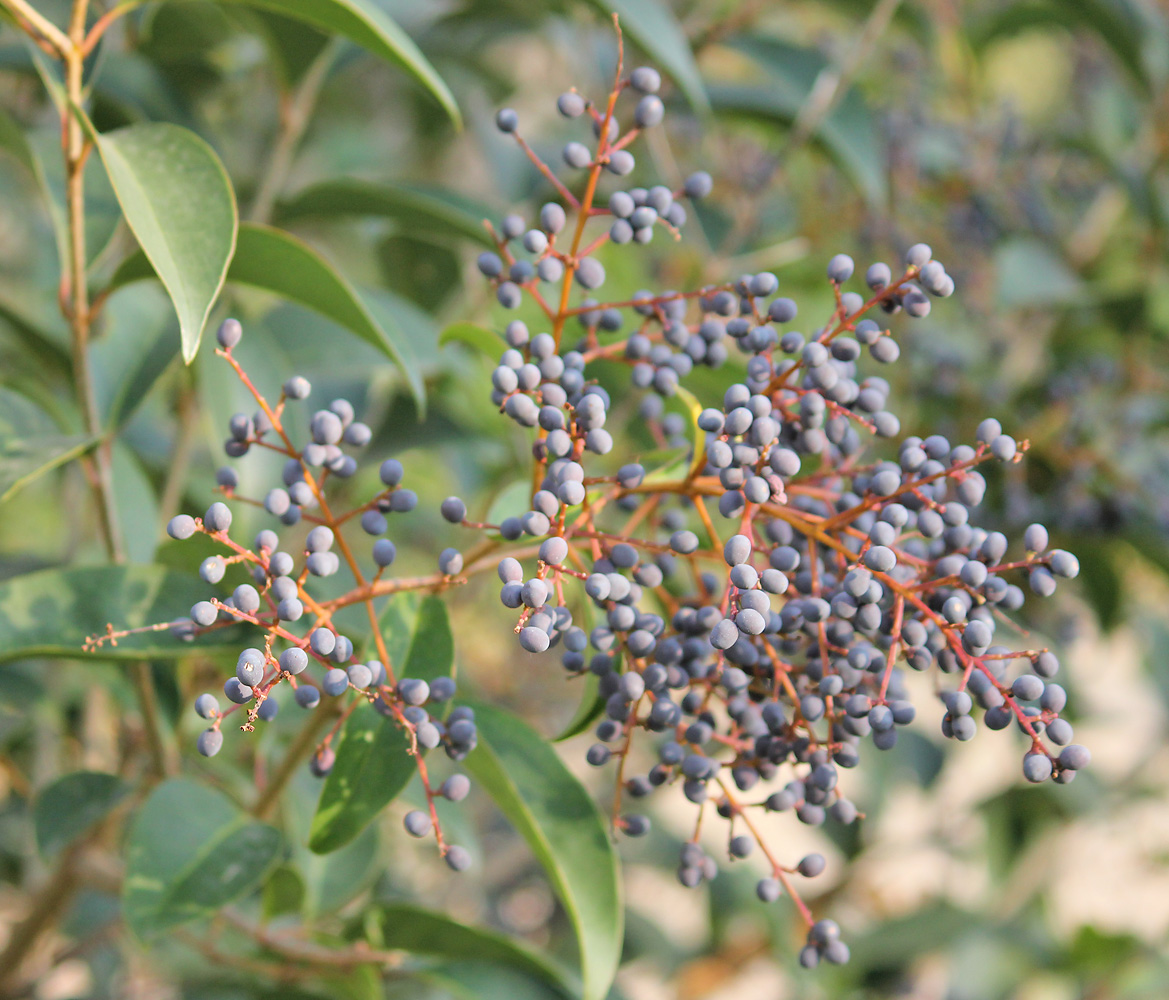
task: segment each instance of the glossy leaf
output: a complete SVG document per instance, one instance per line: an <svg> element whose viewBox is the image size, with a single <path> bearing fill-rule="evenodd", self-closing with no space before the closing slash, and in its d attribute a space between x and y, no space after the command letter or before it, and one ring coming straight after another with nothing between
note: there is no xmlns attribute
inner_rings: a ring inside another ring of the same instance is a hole
<svg viewBox="0 0 1169 1000"><path fill-rule="evenodd" d="M406 787L416 770L416 762L410 754L407 738L397 724L366 703L357 707L343 727L336 748L336 760L322 790L320 800L310 829L309 848L319 854L334 851L355 839L368 823ZM399 649L404 636L410 636L403 655L397 656L392 645L387 641L396 676L428 679L451 674L454 661L453 639L445 604L437 597L427 596L413 614L409 600L398 596L392 601L383 630L395 639Z"/></svg>
<svg viewBox="0 0 1169 1000"><path fill-rule="evenodd" d="M600 1000L607 994L620 958L623 935L623 910L618 860L603 817L585 789L563 763L552 747L524 722L492 706L477 703L475 710L480 743L467 759L466 766L525 839L544 868L574 926L579 948L584 1000Z"/></svg>
<svg viewBox="0 0 1169 1000"><path fill-rule="evenodd" d="M68 844L87 831L109 813L130 792L130 786L118 776L101 772L82 771L62 776L38 793L33 806L33 820L38 846L42 854L49 855Z"/></svg>
<svg viewBox="0 0 1169 1000"><path fill-rule="evenodd" d="M214 150L190 130L164 123L132 125L103 135L91 132L127 222L171 298L180 322L182 353L187 364L194 358L210 311L222 288L236 243L238 217L232 185Z"/></svg>
<svg viewBox="0 0 1169 1000"><path fill-rule="evenodd" d="M133 820L127 844L123 904L125 918L132 931L146 939L185 922L214 914L217 910L259 886L278 859L281 841L279 832L271 826L254 821L223 794L203 784L180 778L161 783L141 806Z"/></svg>
<svg viewBox="0 0 1169 1000"><path fill-rule="evenodd" d="M166 629L128 636L89 652L82 650L87 636L105 633L108 623L119 629L135 628L185 617L193 603L207 597L207 587L198 578L155 566L91 566L65 570L53 569L12 577L0 583L0 662L39 657L116 660L172 659L196 652L213 653L238 650L227 630L213 632L210 637L187 643Z"/></svg>
<svg viewBox="0 0 1169 1000"><path fill-rule="evenodd" d="M292 235L270 227L247 223L239 227L238 242L227 277L228 281L265 290L317 312L365 340L395 361L407 376L417 399L422 392L421 377L402 349L402 337L394 338L360 295L328 261L305 243ZM111 290L155 275L143 254L136 254L122 262L110 283Z"/></svg>
<svg viewBox="0 0 1169 1000"><path fill-rule="evenodd" d="M155 488L146 473L138 456L125 440L114 440L112 450L112 475L116 516L120 525L127 561L138 564L147 564L152 562L159 543L164 536L156 529L161 519Z"/></svg>
<svg viewBox="0 0 1169 1000"><path fill-rule="evenodd" d="M269 10L284 16L300 20L325 32L343 35L374 54L402 66L438 100L456 127L461 126L461 116L454 98L446 84L410 37L372 0L220 0L220 2L238 2Z"/></svg>
<svg viewBox="0 0 1169 1000"><path fill-rule="evenodd" d="M282 222L311 218L334 218L347 215L390 217L407 229L425 230L429 235L445 235L468 239L488 247L493 247L483 221L494 214L489 208L445 190L406 183L378 183L355 179L343 178L313 185L277 207L277 218Z"/></svg>
<svg viewBox="0 0 1169 1000"><path fill-rule="evenodd" d="M593 4L609 14L617 14L621 29L668 72L686 96L691 105L700 110L709 108L706 92L687 38L678 20L665 0L592 0Z"/></svg>
<svg viewBox="0 0 1169 1000"><path fill-rule="evenodd" d="M563 990L511 968L477 961L450 961L429 968L420 974L420 979L441 988L444 996L457 1000L558 1000L566 995Z"/></svg>
<svg viewBox="0 0 1169 1000"><path fill-rule="evenodd" d="M23 488L49 472L83 455L96 446L98 439L79 434L75 435L48 435L33 437L0 437L0 503L7 501Z"/></svg>
<svg viewBox="0 0 1169 1000"><path fill-rule="evenodd" d="M564 971L556 967L541 955L524 948L502 934L456 921L443 914L405 903L380 906L376 912L379 946L388 949L400 949L413 954L439 957L464 962L479 962L510 968L553 987L562 995L566 984Z"/></svg>
<svg viewBox="0 0 1169 1000"><path fill-rule="evenodd" d="M728 44L751 58L765 75L758 84L712 84L708 86L711 103L717 111L789 125L794 122L827 62L818 52L767 36L738 37ZM871 204L884 204L887 198L886 157L873 112L858 92L854 88L842 97L836 107L819 124L812 142L823 148L853 182Z"/></svg>
<svg viewBox="0 0 1169 1000"><path fill-rule="evenodd" d="M599 678L590 672L584 674L580 683L580 699L574 715L559 734L554 738L554 742L561 742L569 739L588 729L601 715L604 710L606 699L599 691Z"/></svg>
<svg viewBox="0 0 1169 1000"><path fill-rule="evenodd" d="M438 342L441 347L449 343L462 343L484 354L493 361L497 361L499 357L507 347L506 342L494 330L469 322L458 322L444 328L439 337Z"/></svg>
<svg viewBox="0 0 1169 1000"><path fill-rule="evenodd" d="M426 367L433 367L432 356L437 352L437 330L431 316L415 304L391 292L378 288L363 288L360 293L368 309L384 331L393 356L406 380L420 418L425 417L427 401L423 372Z"/></svg>

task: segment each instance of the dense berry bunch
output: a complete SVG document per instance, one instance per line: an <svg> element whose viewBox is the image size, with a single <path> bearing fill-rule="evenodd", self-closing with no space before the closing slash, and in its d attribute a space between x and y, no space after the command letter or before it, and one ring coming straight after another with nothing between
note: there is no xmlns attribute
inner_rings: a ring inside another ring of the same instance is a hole
<svg viewBox="0 0 1169 1000"><path fill-rule="evenodd" d="M257 447L286 455L281 482L260 499L238 496L235 469L223 466L217 473L217 486L227 499L262 507L285 529L308 522L292 552L281 547L281 536L271 528L260 530L250 547L231 538L232 510L225 501L214 502L200 519L183 513L172 518L166 529L172 538L183 541L201 533L223 546L225 554L206 557L198 570L203 582L218 586L233 564L248 568L253 582L239 584L226 599L210 596L192 606L189 617L168 624L186 638L242 623L259 630L260 640L240 651L234 673L223 685L226 708L210 692L198 696L194 711L211 725L197 737L197 750L212 757L223 747L223 723L239 711L244 731L277 716L276 687L287 682L300 709L315 709L324 698L349 698L309 762L313 775L325 777L336 759L331 745L342 724L363 700L407 731L431 808L412 812L405 817L406 831L419 838L434 832L447 863L457 871L469 866L469 854L461 847L444 843L432 802L437 795L456 802L466 796L470 783L461 773L432 788L421 752L441 746L452 760L462 760L477 745L474 712L464 705L447 710L456 690L453 679L396 677L371 605L373 598L412 588L385 575L397 556L394 543L386 536L390 517L415 510L418 495L403 486L404 468L396 458L383 461L379 471L383 489L362 505L339 514L327 502L331 478L348 479L358 470L357 460L349 453L367 446L372 435L347 399L338 399L308 416L306 443L295 446L287 426L287 404L309 398L311 383L299 375L287 380L274 406L256 389L231 352L242 338L241 324L230 318L218 330L219 351L253 394L260 408L251 416L241 412L230 417L224 451L236 459ZM362 603L368 607L378 658L359 659L352 639L335 628L332 616L341 608ZM311 581L336 575L344 560L357 587L336 599L317 599ZM438 574L425 582L435 591L453 582L462 569L462 557L453 549L440 553ZM345 536L356 524L371 543L366 559L359 559L355 542ZM95 646L131 633L111 631L89 641ZM362 562L372 563L371 572L362 571Z"/></svg>
<svg viewBox="0 0 1169 1000"><path fill-rule="evenodd" d="M687 218L679 199L707 195L711 178L695 173L678 191L661 186L612 191L598 208L598 180L635 169L626 147L639 131L662 120L655 72L637 69L600 107L571 92L557 104L566 117L591 116L596 147L569 142L562 155L570 168L590 171L579 200L540 163L568 206L545 204L534 229L510 215L496 231L498 249L478 261L502 305L513 309L529 295L547 316L548 331L534 333L520 320L506 327L508 346L492 376L494 402L517 424L538 430L534 453L541 475L530 506L497 525L505 540L540 542L529 565L509 554L498 563L502 604L520 612L515 628L521 648L538 654L558 645L566 671L597 676L604 709L587 760L617 767L616 825L632 836L649 829L644 815L619 812L623 795L641 799L662 786L677 785L702 816L708 803L729 822L728 856L740 859L759 845L774 871L757 886L761 900L774 900L795 874L813 878L825 867L819 854L788 868L769 852L752 814L792 810L804 824L853 823L858 810L838 789L839 770L855 767L866 743L888 750L914 715L903 668L942 674L943 735L964 742L976 734L976 708L989 729L1014 725L1028 738L1022 769L1029 781L1070 781L1090 757L1060 715L1066 701L1054 653L996 644L996 626L1025 600L1017 579L1043 597L1079 569L1072 554L1049 548L1045 528L1033 524L1017 557L1008 558L1008 539L970 523L987 485L977 466L1018 461L1024 449L991 417L978 426L972 444L954 444L939 435L904 438L888 460L863 460L868 440L900 437L888 382L863 368L897 361L900 347L881 316L925 317L934 298L952 295L955 283L924 243L909 248L902 273L876 262L863 275L869 297L848 289L855 262L840 253L827 266L837 308L807 335L790 328L799 310L769 272L690 292L637 292L629 301L569 303L570 281L594 293L606 276L592 255L606 243L647 243L658 226L676 234ZM591 361L624 360L634 388L650 390L639 411L661 437L676 444L686 428L677 414L663 415L662 399L680 394L693 412L695 446L685 462L649 472L636 462L608 472L590 467L615 447L607 428L610 393L589 374ZM696 365L721 368L736 353L746 361L746 378L728 385L720 405L703 408L680 385ZM844 961L849 953L834 923L813 919L800 903L810 929L801 962ZM682 850L678 878L692 887L718 870L694 839ZM656 761L645 774L630 774L631 746L638 731L657 734ZM637 92L628 132L617 124L615 101L626 88ZM502 111L496 123L532 156L512 111ZM573 623L573 584L585 593L590 630ZM562 282L560 308L549 307L542 286ZM581 322L584 336L567 344L568 318ZM778 790L760 790L785 773L789 780Z"/></svg>
<svg viewBox="0 0 1169 1000"><path fill-rule="evenodd" d="M637 292L629 301L599 301L606 271L594 254L609 243L646 244L662 228L676 238L687 220L683 202L710 193L711 177L694 173L681 187L600 187L637 169L629 144L664 117L657 72L644 68L622 77L601 105L571 91L556 101L562 115L590 123L593 143L569 142L562 159L585 178L579 197L526 144L512 110L496 118L558 192L531 227L516 214L491 227L497 250L480 255L479 268L509 310L530 299L547 319L544 331L513 320L489 392L503 415L534 434L531 502L494 524L469 521L465 502L452 496L441 505L447 522L492 535L497 553L465 561L455 548L439 554L437 574L408 581L383 579L395 549L380 536L371 549L376 571L368 578L341 529L355 521L373 537L416 503L393 459L381 465L382 493L339 517L327 506L328 479L351 476L370 433L343 399L310 415L308 443L297 448L284 429L285 403L308 396L308 382L293 377L270 407L231 355L241 329L230 320L220 330L221 353L255 394L261 411L230 420L229 456L263 446L286 454L284 481L259 502L284 526L313 522L294 555L267 529L247 548L229 538L230 509L216 502L200 521L180 514L169 527L176 539L203 531L231 551L203 563L203 579L217 584L229 563L248 563L255 578L227 599L199 602L179 627L195 632L243 621L262 630L263 643L244 649L224 689L230 708L203 694L196 708L212 724L198 742L204 754L219 750L223 718L242 707L247 727L271 715L271 689L287 681L305 708L327 695L367 699L409 731L414 752L441 746L457 761L475 745L474 716L463 707L443 715L454 684L396 678L370 611L380 658L361 663L330 621L337 609L401 589L443 589L495 567L520 648L536 655L556 648L568 674L593 677L599 693L590 764L616 768L613 827L635 837L648 831L650 820L623 804L675 786L696 808L695 836L682 849L677 878L688 887L715 876L718 864L698 844L698 826L712 813L726 820L729 859L761 851L771 870L756 889L766 903L788 892L808 924L802 964L848 960L836 923L814 919L797 893L794 876L813 878L826 868L818 853L785 864L762 837L762 816L791 811L803 824L854 823L859 813L839 784L869 746L886 751L915 716L905 669L937 676L944 737L969 741L980 725L1023 733L1026 780L1068 782L1090 759L1066 723L1056 655L1045 649L1014 649L1001 637L1028 590L1044 598L1079 570L1074 555L1050 547L1043 525L1031 525L1018 546L971 521L987 487L979 466L1020 461L1025 448L988 417L966 443L907 436L865 458L869 443L901 438L887 381L867 370L897 361L900 349L886 317L921 318L955 283L924 243L909 247L901 273L875 262L855 288L853 259L839 253L826 268L836 308L806 333L791 328L799 309L769 272L691 291ZM660 444L690 449L657 469L614 458L610 393L589 368L597 361L624 362L644 420ZM696 366L730 367L742 359L721 398L704 407L682 384ZM443 844L433 808L406 816L407 831L420 837L435 830L449 865L465 868L467 852ZM333 574L344 560L357 585L331 602L312 598L310 579ZM427 795L459 799L468 791L461 774ZM652 744L652 766L636 774L635 740ZM318 775L330 768L329 734L311 763ZM618 102L632 91L627 131L618 123ZM671 397L681 400L691 419L664 410ZM228 469L219 484L232 497L237 481Z"/></svg>

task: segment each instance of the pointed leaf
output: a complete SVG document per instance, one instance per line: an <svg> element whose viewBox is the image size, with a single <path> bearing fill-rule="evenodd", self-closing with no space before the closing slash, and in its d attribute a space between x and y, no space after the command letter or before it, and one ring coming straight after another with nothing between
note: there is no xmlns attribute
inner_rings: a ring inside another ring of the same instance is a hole
<svg viewBox="0 0 1169 1000"><path fill-rule="evenodd" d="M66 775L46 787L37 795L33 809L33 818L38 846L42 854L49 855L73 841L107 815L131 790L129 785L116 775L98 772L83 771Z"/></svg>
<svg viewBox="0 0 1169 1000"><path fill-rule="evenodd" d="M91 132L129 226L172 299L180 321L183 358L188 364L195 356L208 315L221 289L236 245L238 218L234 195L226 172L212 148L191 131L164 122L132 125L100 136Z"/></svg>
<svg viewBox="0 0 1169 1000"><path fill-rule="evenodd" d="M623 909L617 857L602 816L583 786L569 771L549 744L521 720L490 705L477 704L474 709L480 744L468 757L466 766L526 840L542 864L574 926L580 954L584 1000L600 1000L607 995L620 959L623 936Z"/></svg>
<svg viewBox="0 0 1169 1000"><path fill-rule="evenodd" d="M372 705L364 704L355 709L342 729L333 768L324 784L310 831L309 848L318 854L333 851L352 841L374 817L406 787L416 770L416 760L410 755L407 737L394 721L380 714ZM410 614L408 601L395 598L391 603L392 614L388 617L388 645L396 676L429 679L452 673L454 658L453 638L445 605L438 597L428 596L421 602L416 617ZM394 655L405 634L411 638L403 656Z"/></svg>
<svg viewBox="0 0 1169 1000"><path fill-rule="evenodd" d="M506 342L494 330L469 322L459 322L446 327L440 334L438 342L440 346L453 342L460 342L483 353L495 362L507 348Z"/></svg>
<svg viewBox="0 0 1169 1000"><path fill-rule="evenodd" d="M277 207L277 216L281 222L314 217L334 218L341 215L378 216L392 218L406 228L420 228L433 235L448 235L469 239L488 247L494 246L483 223L493 212L486 207L442 189L407 183L381 183L345 178L320 183L306 189Z"/></svg>
<svg viewBox="0 0 1169 1000"><path fill-rule="evenodd" d="M420 408L425 404L420 374L407 353L411 334L396 330L392 337L381 320L397 314L398 298L393 298L394 308L372 308L328 261L305 243L288 233L267 226L245 223L240 225L237 244L227 276L228 281L265 290L317 312L365 340L397 363L406 376ZM127 258L118 268L107 290L112 291L129 283L155 276L148 260L140 253Z"/></svg>
<svg viewBox="0 0 1169 1000"><path fill-rule="evenodd" d="M380 937L379 946L388 949L401 949L412 954L434 956L460 961L482 962L511 968L555 987L558 993L563 993L565 985L564 973L541 955L520 946L502 934L465 924L439 913L403 903L380 906L376 912Z"/></svg>
<svg viewBox="0 0 1169 1000"><path fill-rule="evenodd" d="M456 127L461 127L461 116L454 98L446 84L409 36L372 0L220 0L220 2L240 2L305 22L328 33L341 34L372 53L400 65L419 81L440 103Z"/></svg>
<svg viewBox="0 0 1169 1000"><path fill-rule="evenodd" d="M695 109L706 111L709 107L701 76L696 66L689 42L676 17L665 0L592 0L593 4L605 12L618 14L621 30L634 40L669 73Z"/></svg>
<svg viewBox="0 0 1169 1000"><path fill-rule="evenodd" d="M107 642L98 649L87 652L82 648L88 636L105 633L107 623L120 630L168 622L187 615L192 604L207 597L208 588L196 577L155 566L92 566L65 570L51 569L9 578L0 584L0 662L39 657L115 660L169 660L195 653L210 654L239 651L230 630L218 630L199 640L187 642L165 629L120 638L115 647Z"/></svg>
<svg viewBox="0 0 1169 1000"><path fill-rule="evenodd" d="M214 914L217 910L260 885L278 858L281 840L279 832L273 827L252 820L222 793L189 779L173 779L158 786L138 811L131 826L127 848L123 906L127 924L144 939L185 922Z"/></svg>
<svg viewBox="0 0 1169 1000"><path fill-rule="evenodd" d="M47 435L38 437L0 438L0 503L5 502L30 483L51 471L85 454L98 444L99 439L81 435Z"/></svg>
<svg viewBox="0 0 1169 1000"><path fill-rule="evenodd" d="M790 126L794 122L827 62L820 53L772 37L753 36L737 38L727 43L752 59L767 76L758 84L712 84L708 88L712 105L718 110ZM849 90L818 127L813 141L831 157L871 204L883 204L887 198L886 157L873 112L856 88Z"/></svg>

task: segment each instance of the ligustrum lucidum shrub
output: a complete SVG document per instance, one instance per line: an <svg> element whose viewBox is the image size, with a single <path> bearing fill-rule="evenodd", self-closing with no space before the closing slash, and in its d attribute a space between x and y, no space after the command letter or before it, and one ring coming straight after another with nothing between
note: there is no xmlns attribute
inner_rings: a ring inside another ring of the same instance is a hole
<svg viewBox="0 0 1169 1000"><path fill-rule="evenodd" d="M776 811L810 826L857 823L859 812L837 783L871 753L890 750L916 714L905 684L906 670L936 674L944 737L967 742L981 727L1017 732L1026 781L1068 783L1091 759L1061 715L1067 701L1053 651L1005 646L995 635L1031 594L1047 598L1080 568L1071 552L1049 548L1046 528L1034 523L1017 542L974 523L986 486L980 467L1023 460L1026 447L989 416L962 442L902 435L888 382L877 373L900 358L897 331L955 292L954 282L926 244L913 245L897 269L876 261L858 277L852 257L840 252L826 266L836 307L827 315L803 318L772 273L747 274L691 291L644 290L623 301L607 301L600 247L683 237L688 203L711 194L711 176L694 172L679 186L627 187L636 139L664 119L658 72L639 66L598 102L572 90L556 100L561 115L580 122L580 138L562 147L563 165L544 163L528 144L515 111L499 110L495 125L521 147L560 194L529 219L516 213L489 227L497 250L480 254L477 267L507 310L533 299L544 319L538 328L513 319L488 387L493 405L531 436L528 501L491 524L471 519L460 497L442 502L442 517L465 530L464 548L442 548L428 577L395 578L393 534L417 506L408 471L395 458L381 462L378 492L353 509L334 510L329 486L354 475L371 433L345 398L315 404L308 379L295 374L269 399L232 353L245 332L234 319L219 327L218 352L254 395L257 410L229 417L224 452L233 460L264 448L284 457L283 477L262 495L242 496L232 465L217 475L223 497L199 518L178 513L167 528L173 539L205 534L223 550L200 565L203 582L216 586L235 565L251 576L224 598L210 592L169 628L191 638L244 623L249 638L221 695L201 694L194 708L209 724L196 743L204 756L219 753L228 727L250 731L275 715L274 691L286 683L302 710L336 698L344 705L307 764L322 779L336 766L335 737L351 714L367 704L401 728L425 789L426 807L404 815L406 834L432 838L451 870L467 869L471 855L445 837L434 802L463 799L470 785L458 773L437 785L428 778L426 750L463 762L478 746L475 710L459 704L453 679L405 676L376 627L370 656L332 623L340 609L363 605L376 626L375 599L407 590L449 595L475 573L497 572L503 610L497 636L578 678L593 678L599 694L587 762L613 775L612 830L630 838L650 833L640 801L679 794L693 804L694 834L679 853L677 879L689 888L716 877L722 863L761 852L770 871L756 886L763 903L788 897L806 924L800 964L845 963L850 953L833 919L815 916L799 895L799 883L826 870L822 854L790 858L763 833L761 818ZM635 460L611 414L610 388L592 370L600 360L620 361L641 398L636 417L686 455L656 468ZM231 535L233 502L263 506L273 524L249 542ZM698 366L729 370L722 398L697 400L684 386ZM727 849L717 859L697 843L700 826L722 821ZM352 573L353 589L325 600L314 586L344 566ZM639 772L633 750L641 742L652 748L653 765ZM664 400L678 398L687 416L664 412ZM93 646L128 635L112 626ZM729 362L745 358L745 378Z"/></svg>

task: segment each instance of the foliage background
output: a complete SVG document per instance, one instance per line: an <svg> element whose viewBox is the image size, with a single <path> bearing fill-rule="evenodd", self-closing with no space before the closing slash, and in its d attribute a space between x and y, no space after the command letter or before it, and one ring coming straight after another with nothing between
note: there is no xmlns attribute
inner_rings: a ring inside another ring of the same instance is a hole
<svg viewBox="0 0 1169 1000"><path fill-rule="evenodd" d="M1153 0L934 0L767 3L701 1L660 5L689 40L712 108L707 113L673 92L667 128L650 136L650 161L665 179L707 168L716 191L677 250L606 257L615 290L675 286L770 268L807 313L826 298L821 263L834 252L890 260L916 239L930 242L960 290L922 323L895 374L904 432L966 435L989 413L1033 446L1025 463L993 483L986 521L1016 530L1039 518L1082 560L1084 574L1033 627L1060 644L1080 738L1094 750L1094 767L1071 787L1022 787L1011 736L990 734L944 751L928 717L915 738L849 776L849 794L868 814L856 838L785 826L785 854L816 845L831 861L817 889L854 944L847 969L796 972L790 910L755 903L745 861L706 890L687 893L672 880L680 820L664 808L649 842L625 846L629 933L617 989L631 1000L682 997L1136 998L1169 995L1169 756L1165 744L1169 672L1169 446L1169 258L1169 28ZM448 3L382 2L448 80L467 121L461 134L408 76L352 46L226 4L151 3L122 24L101 57L91 114L101 131L141 119L175 121L203 135L225 162L245 217L272 221L309 242L370 298L426 385L424 410L398 367L345 331L278 297L232 287L217 311L243 319L245 366L267 387L300 370L323 396L349 395L376 431L372 454L401 456L423 501L398 542L404 571L429 566L436 537L462 542L436 515L439 499L457 491L480 513L525 458L523 440L491 415L485 358L457 343L439 348L438 332L456 319L498 324L503 317L473 273L473 226L442 226L416 209L362 212L303 194L337 178L439 189L462 221L542 199L541 179L491 125L495 107L512 104L540 149L553 154L569 130L555 115L554 96L571 85L599 94L612 69L613 39L599 4L478 0ZM178 325L159 287L140 283L115 293L91 350L100 397L116 418L115 481L130 559L187 566L160 529L172 512L206 507L226 417L243 402L206 345L189 369L178 358ZM51 867L34 847L30 811L37 790L77 768L119 771L142 745L131 687L120 665L23 659L0 670L0 940ZM348 871L318 872L323 920L334 928L369 899L410 899L569 955L568 927L530 854L480 795L471 797L460 836L481 860L473 875L454 880L428 851L403 844L396 805ZM77 429L69 392L52 361L68 338L55 302L58 256L36 183L14 157L0 156L0 473L11 486L20 441ZM36 997L266 997L264 980L210 966L177 939L143 953L116 933L117 843L37 953ZM451 600L461 677L552 734L576 705L560 678L514 650L488 584ZM32 481L0 506L0 574L103 560L80 470L72 463ZM216 676L204 667L163 665L153 671L184 771L238 793L293 725L284 717L260 738L230 737L215 765L193 759L191 698ZM51 165L56 119L17 33L6 28L0 51L4 117L30 130ZM135 245L98 177L91 197L95 278L104 278ZM414 996L442 990L391 978L385 996ZM310 810L316 790L306 777L289 795ZM357 981L331 984L326 995L370 995ZM330 44L329 66L314 76L311 59ZM567 745L566 760L578 772L584 746Z"/></svg>

